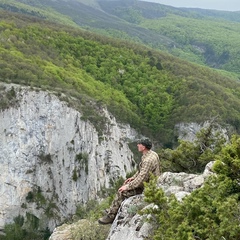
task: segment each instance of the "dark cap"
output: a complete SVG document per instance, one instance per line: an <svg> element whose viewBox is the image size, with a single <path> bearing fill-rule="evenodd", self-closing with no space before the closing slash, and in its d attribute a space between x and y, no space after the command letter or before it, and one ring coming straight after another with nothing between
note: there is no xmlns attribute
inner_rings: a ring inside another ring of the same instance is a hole
<svg viewBox="0 0 240 240"><path fill-rule="evenodd" d="M143 139L139 141L138 140L138 144L142 144L144 146L148 149L151 149L152 147L152 142L148 139Z"/></svg>

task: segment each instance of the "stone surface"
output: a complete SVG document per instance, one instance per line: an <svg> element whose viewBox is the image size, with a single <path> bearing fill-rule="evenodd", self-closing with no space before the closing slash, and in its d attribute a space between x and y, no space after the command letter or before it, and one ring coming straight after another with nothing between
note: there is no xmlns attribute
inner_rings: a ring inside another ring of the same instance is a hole
<svg viewBox="0 0 240 240"><path fill-rule="evenodd" d="M109 233L106 240L142 240L147 239L152 231L152 225L146 221L146 220L152 216L140 215L139 212L140 210L146 208L152 208L156 207L152 204L147 205L144 201L144 195L140 194L129 198L125 200L122 204L114 221L110 228ZM158 180L158 187L163 189L166 195L174 194L179 201L180 201L186 196L196 189L200 188L204 183L207 177L214 173L211 170L213 162L207 164L203 173L198 175L199 174L176 173L166 172L161 175ZM83 222L81 226L79 221L75 223L61 226L55 229L50 239L51 240L74 240L80 238L73 234L70 238L66 238L69 236L71 228L77 228L81 229L83 226Z"/></svg>
<svg viewBox="0 0 240 240"><path fill-rule="evenodd" d="M128 210L138 205L141 210L141 206L145 206L143 203L143 195L138 195L128 199L123 202L121 207L116 218L111 227L107 240L144 240L149 234L152 230L152 226L143 219L151 216L147 216L136 214L133 215L131 211ZM166 172L161 175L158 180L158 187L163 189L166 195L174 194L179 201L180 201L186 196L196 189L201 187L204 183L205 179L213 173L211 169L213 162L209 162L204 171L201 175L194 174L180 173L176 173ZM154 207L153 205L149 205L145 207Z"/></svg>
<svg viewBox="0 0 240 240"><path fill-rule="evenodd" d="M68 107L67 103L60 101L55 95L42 91L34 91L26 88L9 85L14 88L17 96L18 104L14 107L0 111L0 226L0 230L7 223L12 222L14 217L28 213L32 214L40 219L44 218L43 224L47 225L52 230L57 225L75 213L76 206L96 197L101 188L110 186L110 182L121 176L125 177L126 173L132 170L134 163L133 155L128 146L128 141L133 141L137 133L127 125L120 124L103 108L102 113L108 120L108 133L100 136L91 122L82 120L80 112ZM46 218L46 210L51 205L50 217ZM85 163L82 158L78 161L76 157L82 155L86 156ZM75 171L77 177L76 181L72 178ZM34 199L28 194L35 193ZM41 203L45 198L46 204Z"/></svg>
<svg viewBox="0 0 240 240"><path fill-rule="evenodd" d="M61 101L53 94L47 92L11 85L7 85L9 89L13 87L16 94L17 104L0 112L0 230L8 223L12 222L15 216L31 214L40 219L40 223L43 228L47 227L52 230L75 213L77 206L97 197L100 189L109 187L111 182L120 176L125 177L127 172L133 170L134 163L133 154L129 148L128 143L135 140L140 136L128 125L119 124L114 117L109 114L106 109L101 109L101 114L107 118L107 132L100 136L92 122L82 120L82 114L68 106L66 102ZM142 195L129 199L123 204L118 216L112 226L107 240L122 239L143 239L151 229L147 223L143 223L141 216L132 213L143 205ZM163 188L166 194L174 194L180 200L194 190L202 185L205 179L211 172L211 166L208 165L202 175L197 175L181 173L164 173L159 179L158 186ZM54 232L53 240L62 240L71 239L68 234L72 226L63 225L60 232L57 227Z"/></svg>

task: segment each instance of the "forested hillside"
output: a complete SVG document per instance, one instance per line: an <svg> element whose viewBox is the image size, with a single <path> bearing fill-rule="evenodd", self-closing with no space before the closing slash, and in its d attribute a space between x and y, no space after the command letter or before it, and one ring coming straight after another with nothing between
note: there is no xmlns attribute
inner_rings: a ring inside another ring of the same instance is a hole
<svg viewBox="0 0 240 240"><path fill-rule="evenodd" d="M59 0L55 1L41 0L28 1L24 0L17 1L13 0L0 0L0 8L32 15L42 18L71 25L76 26L109 36L139 43L168 52L176 56L189 61L234 73L239 77L239 69L240 61L239 57L240 19L240 12L230 12L209 10L195 9L176 8L159 4L134 0L94 0L90 1L82 0L67 1Z"/></svg>
<svg viewBox="0 0 240 240"><path fill-rule="evenodd" d="M166 50L172 54L181 58L201 64L207 65L214 68L223 69L229 71L234 72L239 74L240 58L239 52L240 22L240 12L233 13L221 11L189 9L174 8L159 4L150 4L146 2L130 1L124 1L124 5L121 1L100 1L99 3L103 10L129 22L135 24L144 29L153 30L153 33L166 38L164 43L164 40L159 43L152 41L153 47Z"/></svg>
<svg viewBox="0 0 240 240"><path fill-rule="evenodd" d="M69 103L79 108L85 113L85 117L99 126L100 119L95 115L93 99L99 104L105 104L108 108L119 120L129 123L141 132L156 139L165 144L171 144L174 137L173 133L175 124L182 122L201 122L217 115L223 124L230 124L239 130L240 124L240 118L239 114L240 108L240 86L238 81L222 75L215 71L205 67L201 67L152 49L124 41L111 39L83 30L55 24L33 17L1 11L1 22L0 26L1 40L1 46L0 73L1 81L17 83L41 88L54 90L60 97L65 98L65 94L79 100L78 102L68 99ZM1 101L2 108L6 106L6 101Z"/></svg>
<svg viewBox="0 0 240 240"><path fill-rule="evenodd" d="M106 121L98 114L99 106L103 105L120 121L127 123L144 135L163 145L158 151L163 169L178 172L201 172L206 163L216 160L213 170L218 174L208 180L204 186L187 197L180 203L174 197L166 198L161 189L157 189L154 180L146 187L146 202L157 204L158 208L153 209L149 208L147 213L155 215L153 224L156 228L151 237L155 239L225 239L238 240L240 236L239 229L239 161L240 157L239 150L240 141L238 136L233 136L228 143L221 136L212 134L212 126L198 134L195 142L181 141L177 147L173 148L175 142L174 127L179 123L201 123L215 117L222 126L231 125L240 134L240 91L239 72L238 13L232 15L216 12L199 12L195 10L177 9L159 5L147 5L143 2L138 5L138 1L122 0L125 6L115 8L120 1L110 1L112 5L104 6L104 2L81 0L77 1L26 1L0 0L0 18L0 81L28 86L52 92L57 95L59 99L67 102L69 106L81 111L83 120L87 120L93 123L101 137ZM37 235L36 218L29 219L33 224L28 228L23 228L24 218L16 218L13 224L6 225L5 231L6 236L1 235L0 239L8 240L13 239L22 240L33 239L28 231ZM96 220L102 210L108 207L105 201L101 207L94 201L90 201L86 206L80 206L75 215L80 218L88 217L93 224L83 226L84 232L80 239L95 239L86 235L93 232ZM17 105L15 92L11 90L7 92L2 87L0 98L0 111ZM205 63L229 71L221 71L204 66ZM106 239L106 233L102 227L98 239ZM113 38L96 34L92 30L117 37ZM75 6L75 15L70 17L71 10ZM81 6L81 17L76 9ZM130 209L133 216L138 210ZM43 238L47 239L50 233L48 231ZM193 63L182 59L183 58L202 64ZM170 55L167 50L181 57ZM70 8L64 8L66 2ZM57 10L56 5L63 6ZM218 17L217 22L212 16ZM101 25L106 22L110 25Z"/></svg>

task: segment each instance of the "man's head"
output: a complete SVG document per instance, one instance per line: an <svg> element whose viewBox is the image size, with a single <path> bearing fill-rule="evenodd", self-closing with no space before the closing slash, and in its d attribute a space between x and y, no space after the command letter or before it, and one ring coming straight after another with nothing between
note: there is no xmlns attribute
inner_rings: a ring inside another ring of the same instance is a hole
<svg viewBox="0 0 240 240"><path fill-rule="evenodd" d="M152 144L150 140L148 139L143 139L139 141L138 144L139 146L141 144L143 146L147 149L150 150L152 148Z"/></svg>

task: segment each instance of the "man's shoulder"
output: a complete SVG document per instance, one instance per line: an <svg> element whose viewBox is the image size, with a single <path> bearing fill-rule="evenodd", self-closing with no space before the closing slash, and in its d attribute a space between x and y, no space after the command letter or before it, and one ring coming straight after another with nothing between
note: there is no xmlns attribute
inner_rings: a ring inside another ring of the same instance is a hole
<svg viewBox="0 0 240 240"><path fill-rule="evenodd" d="M157 152L153 151L154 150L150 150L151 154L156 155L158 156Z"/></svg>
<svg viewBox="0 0 240 240"><path fill-rule="evenodd" d="M148 158L159 158L158 154L154 151L153 150L149 150L148 155L147 153Z"/></svg>

